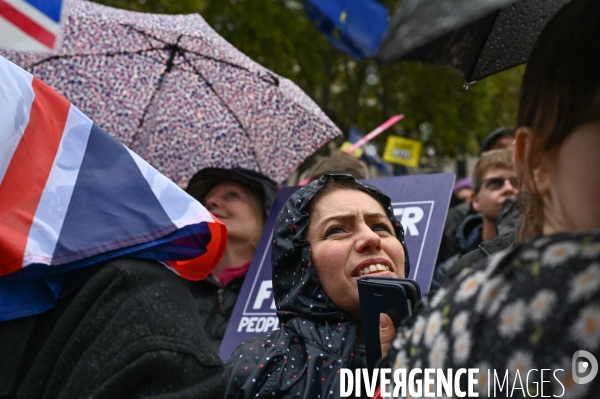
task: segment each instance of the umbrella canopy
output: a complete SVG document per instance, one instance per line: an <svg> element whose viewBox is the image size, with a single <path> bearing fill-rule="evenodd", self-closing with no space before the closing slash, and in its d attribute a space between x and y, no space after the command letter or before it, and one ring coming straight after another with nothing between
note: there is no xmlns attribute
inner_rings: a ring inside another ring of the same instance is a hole
<svg viewBox="0 0 600 399"><path fill-rule="evenodd" d="M342 134L313 101L292 82L275 74L249 59L221 37L198 15L158 15L125 11L80 0L71 0L66 23L63 44L57 54L3 51L5 56L49 84L92 118L104 129L141 156L161 172L178 183L186 183L197 170L207 167L240 167L261 172L281 184L300 163L326 142Z"/></svg>
<svg viewBox="0 0 600 399"><path fill-rule="evenodd" d="M451 1L439 0L403 0L400 6L393 16L388 33L376 57L379 62L386 63L402 60L413 60L443 65L458 70L465 78L468 83L520 64L526 62L539 34L546 24L569 0L455 0Z"/></svg>

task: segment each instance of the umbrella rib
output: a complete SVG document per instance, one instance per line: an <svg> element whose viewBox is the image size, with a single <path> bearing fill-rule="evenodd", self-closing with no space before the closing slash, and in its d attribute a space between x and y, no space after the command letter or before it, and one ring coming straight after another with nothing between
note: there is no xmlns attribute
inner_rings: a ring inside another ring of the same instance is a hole
<svg viewBox="0 0 600 399"><path fill-rule="evenodd" d="M133 54L142 54L149 51L161 50L161 48L157 48L153 46L150 47L152 48L134 51L125 51L112 53L78 54L74 54L56 55L45 58L27 67L29 68L27 69L35 67L41 64L41 63L55 59L64 58L76 57L97 56L101 55L104 56L111 56ZM167 42L140 30L131 25L127 24L120 24L138 32L145 36L150 37L161 43L165 45L165 47L169 45ZM178 39L181 38L181 34Z"/></svg>
<svg viewBox="0 0 600 399"><path fill-rule="evenodd" d="M188 53L193 54L206 59L222 63L234 67L252 72L247 68L225 60L219 59L209 56L191 50L185 49L181 49ZM125 24L121 24L143 35L165 44L166 47L171 45L167 42L143 31L131 25ZM202 40L202 37L196 37L197 40ZM180 35L177 41L179 44L179 39L184 35Z"/></svg>
<svg viewBox="0 0 600 399"><path fill-rule="evenodd" d="M132 54L144 55L144 53L160 50L171 47L176 47L174 50L178 50L177 44L178 44L183 35L179 36L175 45L170 44L163 40L138 29L131 25L125 24L121 24L141 34L164 44L164 47L160 48L152 46L150 48L133 51L124 51L109 53L89 53L85 54L79 53L75 54L53 55L38 61L28 66L27 68L33 68L45 62L56 59L76 57L86 57L109 56L127 55ZM212 61L218 62L240 69L252 72L247 68L228 61L209 56L190 50L184 50L187 52ZM171 65L172 68L175 65Z"/></svg>
<svg viewBox="0 0 600 399"><path fill-rule="evenodd" d="M34 63L26 67L30 69L40 65L42 63L56 59L63 59L75 57L86 57L109 56L113 56L135 54L140 54L140 55L144 53L159 50L163 50L160 48L156 48L152 48L133 51L125 51L110 53L103 53L73 54L55 55L45 58Z"/></svg>
<svg viewBox="0 0 600 399"><path fill-rule="evenodd" d="M162 50L169 47L174 46L167 42L155 36L149 34L137 28L132 25L126 24L119 24L125 27L129 28L145 36L153 39L158 42L162 43L165 47L160 48L153 45L150 48L133 51L122 51L110 53L111 52L103 53L93 53L83 54L79 53L75 54L53 55L38 61L34 63L26 68L33 68L43 63L54 59L58 59L76 57L86 57L109 56L113 56L135 54L143 55L144 53L158 50ZM179 35L177 42L178 43L183 35Z"/></svg>
<svg viewBox="0 0 600 399"><path fill-rule="evenodd" d="M209 80L205 77L203 73L198 70L186 57L185 54L182 54L183 58L188 65L193 69L196 74L202 78L210 89L217 97L221 102L230 112L237 121L241 127L244 133L248 139L250 144L250 148L257 162L257 165L260 173L264 174L261 167L253 145L252 144L252 140L246 129L244 125L235 113L227 104L227 103L213 87Z"/></svg>
<svg viewBox="0 0 600 399"><path fill-rule="evenodd" d="M252 71L247 68L231 62L226 60L218 59L213 57L198 53L194 51L188 50L184 50L188 53L196 55L205 59L214 61L222 63L236 68L248 71L252 73L254 72Z"/></svg>
<svg viewBox="0 0 600 399"><path fill-rule="evenodd" d="M129 28L139 33L144 36L151 38L159 42L160 42L166 46L171 45L170 43L166 41L139 29L132 25L128 24L119 24L125 27ZM177 42L177 44L183 35L184 34L180 34L178 37Z"/></svg>
<svg viewBox="0 0 600 399"><path fill-rule="evenodd" d="M62 56L55 55L43 59L28 66L27 67L26 69L34 68L44 62L55 59L59 58Z"/></svg>
<svg viewBox="0 0 600 399"><path fill-rule="evenodd" d="M169 58L166 63L166 67L160 78L157 88L152 94L150 99L144 110L141 118L129 144L129 148L137 141L141 133L144 122L157 96L162 89L167 74L175 67L174 62L175 57L179 52L183 59L199 77L205 81L210 89L230 112L241 127L249 142L250 149L257 162L258 170L263 173L251 138L245 126L239 118L227 104L209 81L190 61L186 56L185 52L195 55L204 59L209 60L252 73L256 73L248 68L241 66L229 61L219 59L199 53L194 51L181 49L179 43L184 35L180 33L175 44L171 44L128 24L121 24L124 26L156 41L162 43L165 47L159 48L152 46L150 48L133 51L122 51L110 53L67 54L61 55L53 55L31 64L28 69L33 68L45 62L57 59L80 57L114 56L135 54L140 55L154 51L161 50L170 50ZM275 81L271 83L279 87L279 81L275 76L271 76Z"/></svg>
<svg viewBox="0 0 600 399"><path fill-rule="evenodd" d="M171 70L173 66L175 56L179 49L177 45L179 41L183 35L180 35L174 45L165 47L164 49L170 49L171 52L167 61L165 70L162 74L157 88L153 93L141 117L136 130L128 146L131 147L138 137L142 129L142 126L151 106L152 106L156 96L161 90L165 80L166 76Z"/></svg>

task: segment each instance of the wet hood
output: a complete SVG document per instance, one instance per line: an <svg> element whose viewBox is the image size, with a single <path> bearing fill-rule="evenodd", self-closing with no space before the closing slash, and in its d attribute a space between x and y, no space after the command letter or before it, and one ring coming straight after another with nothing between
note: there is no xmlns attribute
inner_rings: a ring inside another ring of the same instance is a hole
<svg viewBox="0 0 600 399"><path fill-rule="evenodd" d="M331 180L353 179L350 175L324 175L319 179L311 182L294 193L288 200L281 210L275 223L272 246L273 286L278 317L283 322L297 316L308 316L314 320L326 320L330 322L352 320L352 317L343 311L328 297L320 283L316 270L312 264L310 243L304 239L310 220L308 211L312 200L318 192L326 186ZM385 211L393 226L397 236L403 247L405 254L405 272L408 276L409 268L408 254L404 240L404 229L394 216L390 199L373 185L363 184L384 206Z"/></svg>

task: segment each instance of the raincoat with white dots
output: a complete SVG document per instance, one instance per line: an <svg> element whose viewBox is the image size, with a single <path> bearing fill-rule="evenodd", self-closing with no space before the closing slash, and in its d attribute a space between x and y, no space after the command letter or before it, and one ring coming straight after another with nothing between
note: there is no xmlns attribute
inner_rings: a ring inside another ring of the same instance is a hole
<svg viewBox="0 0 600 399"><path fill-rule="evenodd" d="M226 368L230 374L226 398L298 398L315 399L340 397L340 368L354 369L366 367L365 362L355 351L358 322L336 305L326 294L319 280L316 269L312 265L310 243L304 239L310 221L309 212L311 202L317 193L330 182L354 178L349 175L325 175L300 189L291 196L280 212L274 228L272 247L273 287L280 329L244 342L234 352L227 362ZM402 227L394 216L389 197L371 185L364 185L370 195L381 203L404 249L406 256L405 271L408 276L409 265Z"/></svg>

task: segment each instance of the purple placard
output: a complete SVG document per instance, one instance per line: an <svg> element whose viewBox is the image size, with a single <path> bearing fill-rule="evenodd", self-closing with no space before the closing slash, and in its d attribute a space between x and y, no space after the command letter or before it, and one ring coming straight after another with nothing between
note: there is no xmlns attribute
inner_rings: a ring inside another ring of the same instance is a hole
<svg viewBox="0 0 600 399"><path fill-rule="evenodd" d="M431 282L455 177L453 173L417 175L362 180L377 187L391 198L396 218L404 225L406 242L411 267L410 276L418 282L423 293L428 291ZM279 191L253 259L245 279L218 354L224 362L241 342L257 335L272 331L280 326L276 316L272 288L271 247L273 228L277 215L285 202L299 187L287 187Z"/></svg>

